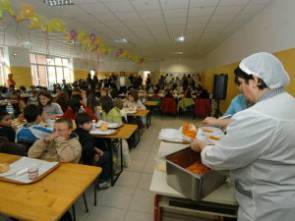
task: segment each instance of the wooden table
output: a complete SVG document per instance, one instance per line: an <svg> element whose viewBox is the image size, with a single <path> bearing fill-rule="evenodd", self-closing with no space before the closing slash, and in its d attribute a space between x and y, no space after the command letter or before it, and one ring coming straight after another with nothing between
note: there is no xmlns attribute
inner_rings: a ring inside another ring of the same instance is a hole
<svg viewBox="0 0 295 221"><path fill-rule="evenodd" d="M117 131L113 134L109 135L91 135L94 136L96 138L116 139L129 139L136 130L138 127L137 125L129 124L124 124L119 128L115 130Z"/></svg>
<svg viewBox="0 0 295 221"><path fill-rule="evenodd" d="M148 101L144 102L144 105L148 107L150 107L159 106L159 102L155 101Z"/></svg>
<svg viewBox="0 0 295 221"><path fill-rule="evenodd" d="M151 111L149 110L139 110L135 113L128 113L127 116L134 117L145 117L146 119L146 126L147 128L150 127L151 123Z"/></svg>
<svg viewBox="0 0 295 221"><path fill-rule="evenodd" d="M118 173L114 174L113 168L113 153L112 148L110 149L111 161L111 182L112 186L114 185L119 177L123 171L123 162L122 143L122 139L128 139L134 134L138 127L137 125L131 124L124 124L119 128L117 129L116 133L115 133L111 135L91 135L95 137L95 138L110 139L119 139L120 147L120 161L121 165L120 166L120 170Z"/></svg>
<svg viewBox="0 0 295 221"><path fill-rule="evenodd" d="M14 184L2 181L0 181L0 213L12 217L22 220L31 220L44 221L59 220L67 210L68 211L75 202L95 180L101 174L101 168L78 164L66 163L62 163L59 167L41 180L33 184L25 185ZM4 162L11 163L20 158L19 156L0 153L0 162Z"/></svg>

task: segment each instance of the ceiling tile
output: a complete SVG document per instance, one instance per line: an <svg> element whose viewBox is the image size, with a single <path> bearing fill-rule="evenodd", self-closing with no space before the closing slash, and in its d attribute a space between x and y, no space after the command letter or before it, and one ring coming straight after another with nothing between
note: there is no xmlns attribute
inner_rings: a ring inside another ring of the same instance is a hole
<svg viewBox="0 0 295 221"><path fill-rule="evenodd" d="M187 9L188 7L188 2L190 1L186 0L160 0L162 7L164 10L179 9Z"/></svg>
<svg viewBox="0 0 295 221"><path fill-rule="evenodd" d="M133 12L134 10L131 4L127 1L113 2L108 2L108 1L104 3L111 11L116 12Z"/></svg>
<svg viewBox="0 0 295 221"><path fill-rule="evenodd" d="M139 13L142 17L146 17L150 18L162 16L162 14L161 10L157 10L155 11L140 11Z"/></svg>
<svg viewBox="0 0 295 221"><path fill-rule="evenodd" d="M250 0L221 0L219 4L219 6L243 6L247 5Z"/></svg>
<svg viewBox="0 0 295 221"><path fill-rule="evenodd" d="M274 0L252 0L251 3L252 4L268 4L272 2Z"/></svg>
<svg viewBox="0 0 295 221"><path fill-rule="evenodd" d="M214 14L218 16L221 15L221 16L226 15L235 15L239 13L244 7L245 6L220 6L218 7L217 7Z"/></svg>
<svg viewBox="0 0 295 221"><path fill-rule="evenodd" d="M139 18L137 14L138 13L132 12L118 12L114 13L121 19L126 20L138 20Z"/></svg>
<svg viewBox="0 0 295 221"><path fill-rule="evenodd" d="M73 3L76 4L81 4L94 3L98 3L98 0L73 0Z"/></svg>
<svg viewBox="0 0 295 221"><path fill-rule="evenodd" d="M211 16L190 16L188 20L188 23L194 23L192 24L198 23L205 24L209 21L210 17Z"/></svg>
<svg viewBox="0 0 295 221"><path fill-rule="evenodd" d="M181 9L177 9L179 10L166 10L164 11L165 17L171 19L169 18L182 17L186 17L187 15L187 10Z"/></svg>
<svg viewBox="0 0 295 221"><path fill-rule="evenodd" d="M189 12L189 16L210 16L214 10L216 8L214 7L198 7L194 8L190 8Z"/></svg>
<svg viewBox="0 0 295 221"><path fill-rule="evenodd" d="M190 0L190 7L202 7L213 6L217 6L217 5L219 1L220 0Z"/></svg>
<svg viewBox="0 0 295 221"><path fill-rule="evenodd" d="M156 10L160 10L160 8L159 1L157 0L144 0L146 1L140 0L134 0L130 3L133 4L135 8L139 11Z"/></svg>
<svg viewBox="0 0 295 221"><path fill-rule="evenodd" d="M210 19L210 23L220 23L229 22L235 18L236 17L232 14L228 14L230 15L218 16L216 15L212 16L211 21Z"/></svg>
<svg viewBox="0 0 295 221"><path fill-rule="evenodd" d="M84 4L76 5L79 7L83 9L88 12L96 14L96 13L105 12L107 10L105 6L101 3L95 3L91 4Z"/></svg>
<svg viewBox="0 0 295 221"><path fill-rule="evenodd" d="M261 4L252 4L254 3L250 4L246 7L244 9L241 13L244 14L246 14L250 16L251 15L255 15L259 12L263 10L266 6L267 5Z"/></svg>

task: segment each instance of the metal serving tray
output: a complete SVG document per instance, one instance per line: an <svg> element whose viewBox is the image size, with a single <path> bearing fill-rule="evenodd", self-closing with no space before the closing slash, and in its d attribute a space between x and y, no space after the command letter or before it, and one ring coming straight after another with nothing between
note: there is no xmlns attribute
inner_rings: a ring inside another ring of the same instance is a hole
<svg viewBox="0 0 295 221"><path fill-rule="evenodd" d="M198 201L205 197L225 183L226 176L218 172L211 170L201 175L193 173L185 169L187 167L191 165L195 162L201 160L200 154L191 150L189 147L166 156L167 176L167 181L168 185L180 192L185 196L191 200Z"/></svg>

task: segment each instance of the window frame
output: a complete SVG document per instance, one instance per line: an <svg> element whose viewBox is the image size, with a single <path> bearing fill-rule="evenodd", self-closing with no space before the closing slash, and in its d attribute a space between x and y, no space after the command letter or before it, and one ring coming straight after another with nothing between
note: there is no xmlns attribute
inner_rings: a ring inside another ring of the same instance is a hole
<svg viewBox="0 0 295 221"><path fill-rule="evenodd" d="M30 52L30 63L32 79L32 83L34 83L34 81L37 81L38 85L49 87L52 87L53 84L61 83L63 83L58 81L57 70L59 67L62 71L62 79L70 79L70 82L66 82L68 83L72 83L74 79L73 72L73 63L72 58L61 56L51 55L47 55L39 53L34 52ZM39 69L40 66L45 68L45 81L46 81L45 85L41 83ZM54 78L53 80L49 80L51 76L50 75L50 68L54 68ZM37 56L43 56L44 62L39 62L38 64L38 60ZM32 66L36 66L36 69L37 73L33 73L33 69ZM68 69L68 77L65 77L65 69ZM56 60L60 58L61 64L57 64ZM34 75L37 74L36 78ZM51 59L51 61L48 60ZM64 61L66 60L67 62Z"/></svg>

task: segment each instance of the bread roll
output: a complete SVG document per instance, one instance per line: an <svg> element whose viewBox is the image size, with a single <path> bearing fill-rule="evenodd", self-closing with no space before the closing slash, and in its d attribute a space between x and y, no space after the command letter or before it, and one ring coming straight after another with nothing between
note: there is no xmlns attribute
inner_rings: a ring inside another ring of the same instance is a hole
<svg viewBox="0 0 295 221"><path fill-rule="evenodd" d="M103 123L100 128L103 132L104 131L108 130L108 124L107 123Z"/></svg>

